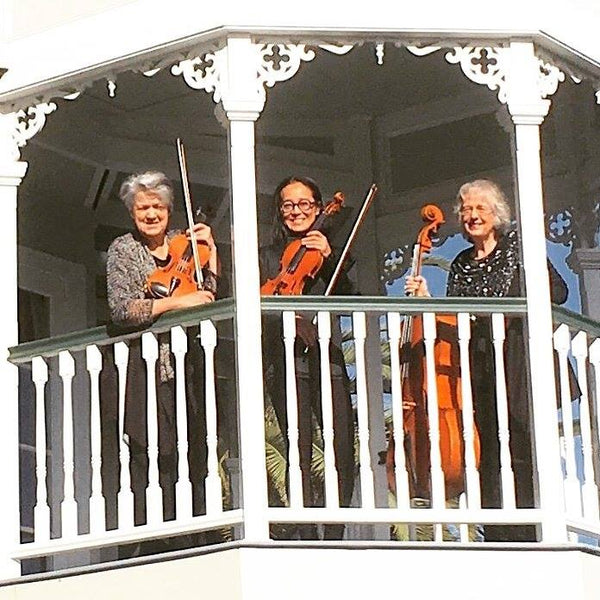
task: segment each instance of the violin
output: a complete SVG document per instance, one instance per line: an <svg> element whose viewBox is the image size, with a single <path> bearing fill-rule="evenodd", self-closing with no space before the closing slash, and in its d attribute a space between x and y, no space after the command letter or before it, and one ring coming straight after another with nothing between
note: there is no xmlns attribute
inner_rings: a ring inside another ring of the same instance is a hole
<svg viewBox="0 0 600 600"><path fill-rule="evenodd" d="M443 473L446 498L455 498L465 490L465 452L469 451L465 446L463 434L462 395L456 315L436 315L437 335L433 350L435 369L435 380L438 409L439 436L432 436L430 430L431 425L428 412L428 391L423 324L423 316L408 316L404 322L400 340L403 420L407 469L409 474L409 490L412 497L431 498L431 474L432 460L434 453ZM420 214L426 223L419 232L414 248L411 275L420 276L424 254L432 249L432 237L444 221L443 212L435 205L425 205ZM394 463L395 443L391 435L386 460L389 489L395 489ZM473 443L475 462L478 467L480 449L478 432L475 427ZM431 447L431 439L439 438L439 453Z"/></svg>
<svg viewBox="0 0 600 600"><path fill-rule="evenodd" d="M148 276L145 288L148 295L153 298L158 299L173 296L179 296L194 292L202 289L203 283L202 269L208 262L211 256L211 250L207 242L197 240L195 235L188 176L184 148L181 140L177 138L176 144L184 194L185 205L190 237L183 233L175 235L169 242L168 255L168 261L165 266L159 267Z"/></svg>
<svg viewBox="0 0 600 600"><path fill-rule="evenodd" d="M157 299L173 296L184 295L202 289L196 273L191 240L185 234L181 233L174 236L169 242L168 255L168 261L166 265L155 269L146 280L146 289L150 297ZM200 267L204 268L210 259L211 251L207 241L198 241L197 248Z"/></svg>
<svg viewBox="0 0 600 600"><path fill-rule="evenodd" d="M280 271L277 276L266 281L261 287L261 295L301 295L307 279L315 277L321 268L324 260L320 251L316 249L310 249L303 246L300 239L295 239L285 248L280 261ZM339 191L334 194L333 198L323 209L309 230L315 230L320 231L328 217L339 212L345 201L344 194Z"/></svg>

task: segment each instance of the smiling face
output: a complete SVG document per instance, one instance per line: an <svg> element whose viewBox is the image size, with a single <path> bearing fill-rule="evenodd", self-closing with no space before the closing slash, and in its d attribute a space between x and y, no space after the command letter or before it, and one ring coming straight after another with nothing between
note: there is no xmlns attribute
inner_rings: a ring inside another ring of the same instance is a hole
<svg viewBox="0 0 600 600"><path fill-rule="evenodd" d="M143 237L150 241L162 243L167 229L169 217L169 210L167 206L156 192L146 190L137 192L134 201L131 213L135 226Z"/></svg>
<svg viewBox="0 0 600 600"><path fill-rule="evenodd" d="M493 205L488 198L486 191L478 188L472 188L463 196L461 207L459 212L464 230L469 239L477 244L496 238L496 231L497 219Z"/></svg>
<svg viewBox="0 0 600 600"><path fill-rule="evenodd" d="M279 207L283 222L288 229L295 233L302 233L309 230L315 221L320 211L314 199L313 194L310 188L301 182L293 182L281 189Z"/></svg>

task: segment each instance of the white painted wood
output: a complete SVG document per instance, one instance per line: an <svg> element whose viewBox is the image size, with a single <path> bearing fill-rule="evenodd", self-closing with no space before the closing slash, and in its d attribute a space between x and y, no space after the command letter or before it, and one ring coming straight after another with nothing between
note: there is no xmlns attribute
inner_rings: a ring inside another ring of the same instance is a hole
<svg viewBox="0 0 600 600"><path fill-rule="evenodd" d="M200 338L205 358L205 393L206 411L207 445L208 453L207 458L208 474L206 480L206 508L208 516L217 516L223 511L221 479L219 473L218 454L217 447L218 443L217 422L217 404L215 380L214 355L217 344L217 330L213 323L207 319L200 322Z"/></svg>
<svg viewBox="0 0 600 600"><path fill-rule="evenodd" d="M100 390L99 379L102 368L102 356L97 346L91 345L86 348L86 357L87 367L90 379L90 426L92 479L91 484L91 495L89 504L90 510L90 534L96 534L105 530L105 500L102 493L101 456L101 432L100 409Z"/></svg>
<svg viewBox="0 0 600 600"><path fill-rule="evenodd" d="M538 473L540 504L545 514L542 535L544 541L560 543L568 540L563 516L564 497L558 435L554 434L558 429L552 343L552 320L548 270L547 266L539 127L549 110L550 101L540 97L540 67L531 42L511 42L506 75L508 108L515 126L517 192L517 217L522 229L521 239L525 284L528 301L528 358L530 367L536 461Z"/></svg>
<svg viewBox="0 0 600 600"><path fill-rule="evenodd" d="M244 535L247 540L267 540L269 534L266 513L268 504L264 441L264 398L261 339L260 280L259 274L256 195L254 120L258 118L264 102L259 96L256 89L257 68L253 44L248 37L241 36L227 41L227 72L220 82L224 84L223 105L229 124L229 152L231 175L232 253L234 294L238 300L235 306L235 320L237 387L240 424L240 443L244 512Z"/></svg>
<svg viewBox="0 0 600 600"><path fill-rule="evenodd" d="M492 318L492 336L494 351L496 402L496 406L498 422L498 436L500 447L500 475L502 491L502 508L507 509L516 509L516 499L514 477L510 447L510 436L509 415L504 354L505 330L504 315L500 313L493 313Z"/></svg>
<svg viewBox="0 0 600 600"><path fill-rule="evenodd" d="M293 508L299 508L303 506L302 485L302 480L300 464L298 416L298 402L296 381L294 348L296 337L296 313L291 310L282 312L285 359L286 393L286 403L288 430L281 433L288 436L289 506ZM270 350L276 352L275 348Z"/></svg>
<svg viewBox="0 0 600 600"><path fill-rule="evenodd" d="M146 361L147 379L147 449L149 462L148 473L148 487L146 491L146 522L150 525L157 525L163 521L163 501L159 478L159 471L158 460L159 456L158 429L158 403L156 383L156 373L155 368L159 353L158 341L153 333L147 332L141 335L142 343L142 357Z"/></svg>
<svg viewBox="0 0 600 600"><path fill-rule="evenodd" d="M175 383L177 430L178 474L178 478L175 486L176 500L176 520L185 521L192 517L192 487L190 476L188 458L188 451L189 447L187 421L189 417L187 411L185 378L185 357L188 350L188 342L186 333L183 327L178 326L171 329L171 350L175 357Z"/></svg>
<svg viewBox="0 0 600 600"><path fill-rule="evenodd" d="M119 435L118 445L119 449L120 475L120 485L117 497L118 507L118 525L120 530L131 530L134 526L134 498L131 486L130 461L130 454L128 442L125 438L124 425L126 388L129 348L125 342L116 342L114 346L114 354L118 375L118 407L119 423L118 427Z"/></svg>
<svg viewBox="0 0 600 600"><path fill-rule="evenodd" d="M583 504L583 515L586 519L597 520L599 511L598 487L595 483L593 461L593 450L591 429L590 399L587 376L587 365L588 349L586 332L581 331L574 336L572 343L572 352L575 358L577 366L577 378L581 392L581 398L579 406L579 417L581 437L583 468L582 498Z"/></svg>
<svg viewBox="0 0 600 600"><path fill-rule="evenodd" d="M589 350L589 358L590 362L593 366L594 376L594 393L591 398L593 403L594 413L596 416L596 423L595 430L596 432L600 431L599 392L600 394L600 338L596 338L590 345ZM599 450L597 446L594 446L594 453L596 457ZM598 443L600 443L597 436L594 440Z"/></svg>
<svg viewBox="0 0 600 600"><path fill-rule="evenodd" d="M3 278L5 284L0 315L0 379L4 401L0 423L0 454L2 458L2 485L7 492L0 494L0 579L16 577L20 574L19 565L9 557L19 544L19 496L16 492L19 488L19 446L18 425L19 421L18 408L19 396L17 367L8 362L8 349L18 343L17 268L17 189L27 169L27 163L14 161L16 143L11 131L12 115L0 115L0 208L2 212L2 253L4 268Z"/></svg>
<svg viewBox="0 0 600 600"><path fill-rule="evenodd" d="M321 403L323 426L324 461L325 465L325 503L327 507L339 507L338 473L335 461L333 407L330 360L329 346L331 339L331 317L329 312L320 311L317 316L319 345L320 349L320 361Z"/></svg>
<svg viewBox="0 0 600 600"><path fill-rule="evenodd" d="M72 381L75 374L75 364L71 353L67 351L60 351L59 356L59 374L62 381L63 397L63 448L64 482L64 498L61 504L62 539L69 539L77 536L77 506L74 493L74 455L73 451L74 445L73 409L72 386Z"/></svg>
<svg viewBox="0 0 600 600"><path fill-rule="evenodd" d="M457 318L458 338L460 359L461 379L461 390L465 469L466 493L464 499L461 497L469 508L479 509L481 506L479 473L475 453L475 429L469 351L471 335L471 316L467 313L458 313Z"/></svg>
<svg viewBox="0 0 600 600"><path fill-rule="evenodd" d="M554 340L554 347L558 356L560 392L560 404L562 415L562 448L564 459L565 479L564 483L566 508L569 514L579 517L584 516L576 463L572 405L568 369L568 355L571 345L571 337L569 328L566 324L562 324L556 330L553 336Z"/></svg>
<svg viewBox="0 0 600 600"><path fill-rule="evenodd" d="M50 538L50 519L49 496L46 483L47 473L46 448L47 442L45 399L45 389L48 378L48 368L44 359L40 356L32 358L32 377L36 392L36 418L35 422L36 458L36 503L34 509L34 541L42 543L47 542Z"/></svg>
<svg viewBox="0 0 600 600"><path fill-rule="evenodd" d="M404 430L403 395L400 365L400 349L399 345L400 339L401 318L399 313L387 313L388 332L390 347L392 410L392 429L391 434L394 440L394 459L395 463L394 472L396 487L396 507L408 509L410 505L409 480L404 449Z"/></svg>
<svg viewBox="0 0 600 600"><path fill-rule="evenodd" d="M369 426L369 401L367 391L367 377L365 352L366 328L366 318L364 312L354 312L352 316L355 351L357 411L360 469L361 501L364 508L369 509L375 507L374 475L371 460L369 439L370 435Z"/></svg>
<svg viewBox="0 0 600 600"><path fill-rule="evenodd" d="M445 484L441 458L440 443L439 408L434 350L436 335L436 315L432 313L423 313L423 330L425 351L427 396L427 410L429 426L431 476L431 505L433 509L443 508L445 504ZM442 528L440 524L435 524L434 540L442 541Z"/></svg>

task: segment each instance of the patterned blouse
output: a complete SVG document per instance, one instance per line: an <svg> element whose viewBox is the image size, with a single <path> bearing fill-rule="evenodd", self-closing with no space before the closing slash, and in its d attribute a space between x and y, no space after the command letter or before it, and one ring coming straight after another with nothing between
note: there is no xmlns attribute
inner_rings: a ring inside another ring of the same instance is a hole
<svg viewBox="0 0 600 600"><path fill-rule="evenodd" d="M126 326L148 326L153 322L152 309L153 299L147 297L145 289L146 279L157 268L157 263L147 247L135 233L128 233L115 239L111 244L108 250L107 263L107 292L111 321L117 325ZM216 277L210 270L204 269L204 288L209 290L216 294ZM175 231L170 231L166 234L168 239L181 232Z"/></svg>
<svg viewBox="0 0 600 600"><path fill-rule="evenodd" d="M446 295L464 297L497 297L520 296L520 286L519 267L520 263L519 242L516 230L512 230L500 237L496 246L490 254L480 260L472 257L473 247L468 248L459 253L452 263L448 280Z"/></svg>
<svg viewBox="0 0 600 600"><path fill-rule="evenodd" d="M152 307L154 300L146 296L146 278L157 268L157 263L147 247L136 233L128 233L115 239L108 248L107 263L107 295L111 321L116 325L123 326L146 327L153 323ZM159 336L160 344L159 376L161 381L167 381L174 378L174 372L171 362L169 344ZM209 269L204 269L204 288L216 294L217 288L216 277ZM179 231L169 231L166 238L171 239Z"/></svg>

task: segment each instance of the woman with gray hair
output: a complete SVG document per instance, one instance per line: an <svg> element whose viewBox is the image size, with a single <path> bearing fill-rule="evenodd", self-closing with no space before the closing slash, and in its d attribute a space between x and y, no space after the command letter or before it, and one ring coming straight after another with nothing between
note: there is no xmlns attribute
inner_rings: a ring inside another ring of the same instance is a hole
<svg viewBox="0 0 600 600"><path fill-rule="evenodd" d="M519 238L516 230L511 230L510 209L504 193L496 183L483 179L463 184L458 192L455 208L464 236L473 244L458 254L451 264L445 295L463 297L506 297L522 295ZM495 385L495 365L490 318L485 316L478 316L472 323L470 350L471 377L475 418L480 440L480 460L481 504L483 508L502 508L502 496L500 480L500 450ZM523 319L517 317L507 319L506 337L504 346L505 376L507 392L512 466L515 478L516 503L519 508L535 507L533 479L532 443L527 374L523 358L526 349ZM537 534L533 525L484 525L485 541L535 541ZM568 291L566 283L548 260L552 301L559 304L566 300ZM421 276L407 278L405 290L410 295L429 296L426 280Z"/></svg>
<svg viewBox="0 0 600 600"><path fill-rule="evenodd" d="M169 242L178 231L167 231L173 204L173 189L171 181L162 173L155 170L129 176L120 187L120 197L127 208L136 229L114 240L108 250L107 265L107 289L111 321L117 325L134 326L148 326L161 314L171 310L203 304L214 300L216 291L217 252L210 227L202 222L194 226L195 235L199 242L206 242L210 250L210 257L204 275L203 289L189 294L169 296L157 299L149 297L146 287L146 279L157 267L164 266L169 262Z"/></svg>
<svg viewBox="0 0 600 600"><path fill-rule="evenodd" d="M132 219L134 230L115 239L108 249L107 266L107 296L112 326L141 328L148 327L160 315L168 311L200 305L214 301L217 290L217 251L210 227L202 222L194 225L196 239L209 246L210 256L203 270L204 279L202 289L184 294L156 298L151 295L146 282L149 275L158 268L169 264L169 242L179 231L167 230L173 207L174 189L169 179L158 170L129 175L120 188L120 196ZM130 340L126 390L124 428L130 450L131 479L135 505L135 524L145 523L145 490L148 484L148 465L146 365L141 355L140 338ZM175 505L174 488L177 477L177 435L175 429L175 373L169 346L168 334L159 334L159 359L156 364L158 414L160 483L163 493L163 516L166 521L174 518ZM185 360L187 413L193 421L188 423L190 477L194 494L194 514L198 514L204 506L204 479L206 475L206 432L203 395L204 370L202 353L197 340L198 327L188 328L188 352ZM104 394L104 401L113 432L118 430L117 398ZM115 495L119 483L113 479L111 493Z"/></svg>

